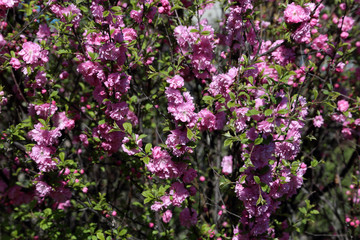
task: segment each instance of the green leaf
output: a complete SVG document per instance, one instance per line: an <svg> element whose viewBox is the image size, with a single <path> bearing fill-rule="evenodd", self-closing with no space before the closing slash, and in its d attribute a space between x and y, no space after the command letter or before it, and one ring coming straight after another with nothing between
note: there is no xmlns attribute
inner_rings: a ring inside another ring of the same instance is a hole
<svg viewBox="0 0 360 240"><path fill-rule="evenodd" d="M108 16L110 12L109 11L105 11L104 10L103 15L104 18Z"/></svg>
<svg viewBox="0 0 360 240"><path fill-rule="evenodd" d="M197 29L191 29L190 32L192 33L199 32L199 30Z"/></svg>
<svg viewBox="0 0 360 240"><path fill-rule="evenodd" d="M270 116L273 112L273 110L272 109L268 109L264 112L265 116Z"/></svg>
<svg viewBox="0 0 360 240"><path fill-rule="evenodd" d="M151 151L152 145L151 143L147 143L145 147L145 152L148 153Z"/></svg>
<svg viewBox="0 0 360 240"><path fill-rule="evenodd" d="M260 178L258 176L254 176L254 179L257 184L260 184L261 182Z"/></svg>
<svg viewBox="0 0 360 240"><path fill-rule="evenodd" d="M313 89L314 100L316 100L318 96L318 91L315 89Z"/></svg>
<svg viewBox="0 0 360 240"><path fill-rule="evenodd" d="M96 234L98 239L103 240L105 240L104 234L101 232L99 232Z"/></svg>
<svg viewBox="0 0 360 240"><path fill-rule="evenodd" d="M246 116L251 116L260 114L260 112L259 111L255 109L253 109L249 110L246 114Z"/></svg>
<svg viewBox="0 0 360 240"><path fill-rule="evenodd" d="M147 198L154 198L154 195L149 191L151 190L147 190L147 191L142 192L142 195Z"/></svg>
<svg viewBox="0 0 360 240"><path fill-rule="evenodd" d="M118 235L120 236L124 236L127 232L127 229L122 229Z"/></svg>
<svg viewBox="0 0 360 240"><path fill-rule="evenodd" d="M41 119L39 119L39 122L45 127L47 127L47 122L46 124L45 120Z"/></svg>
<svg viewBox="0 0 360 240"><path fill-rule="evenodd" d="M306 213L307 215L307 211L306 208L302 207L298 209L300 210L299 211L305 215Z"/></svg>
<svg viewBox="0 0 360 240"><path fill-rule="evenodd" d="M259 145L263 142L263 138L260 137L256 139L254 143L255 145Z"/></svg>
<svg viewBox="0 0 360 240"><path fill-rule="evenodd" d="M212 104L212 103L214 99L212 96L205 96L201 99L208 104Z"/></svg>
<svg viewBox="0 0 360 240"><path fill-rule="evenodd" d="M288 110L286 109L281 109L276 113L281 114L287 114L288 112Z"/></svg>
<svg viewBox="0 0 360 240"><path fill-rule="evenodd" d="M192 129L187 128L187 137L190 141L192 139L194 135L192 131L190 130Z"/></svg>
<svg viewBox="0 0 360 240"><path fill-rule="evenodd" d="M115 6L110 9L115 12L120 12L121 11L121 7L119 6Z"/></svg>
<svg viewBox="0 0 360 240"><path fill-rule="evenodd" d="M311 161L311 165L312 167L316 167L317 166L319 162L315 159Z"/></svg>
<svg viewBox="0 0 360 240"><path fill-rule="evenodd" d="M210 34L210 31L203 31L202 30L201 35L204 35L205 36Z"/></svg>
<svg viewBox="0 0 360 240"><path fill-rule="evenodd" d="M146 164L148 164L150 160L151 159L147 156L143 158L142 157L142 161Z"/></svg>
<svg viewBox="0 0 360 240"><path fill-rule="evenodd" d="M63 162L64 162L65 158L65 153L63 152L62 151L59 155L60 160Z"/></svg>
<svg viewBox="0 0 360 240"><path fill-rule="evenodd" d="M123 125L124 128L127 133L130 134L132 133L132 124L128 122L125 122Z"/></svg>
<svg viewBox="0 0 360 240"><path fill-rule="evenodd" d="M319 214L319 211L317 210L311 210L310 213L315 215Z"/></svg>
<svg viewBox="0 0 360 240"><path fill-rule="evenodd" d="M231 145L230 146L230 148L233 142L233 140L231 139L226 139L224 142L224 147Z"/></svg>
<svg viewBox="0 0 360 240"><path fill-rule="evenodd" d="M248 175L243 175L240 179L239 181L240 183L244 183L247 176Z"/></svg>

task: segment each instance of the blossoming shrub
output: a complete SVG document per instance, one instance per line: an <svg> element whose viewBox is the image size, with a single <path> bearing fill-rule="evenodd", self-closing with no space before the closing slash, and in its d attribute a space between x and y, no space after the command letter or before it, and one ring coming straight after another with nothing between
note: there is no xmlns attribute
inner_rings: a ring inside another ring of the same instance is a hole
<svg viewBox="0 0 360 240"><path fill-rule="evenodd" d="M1 212L0 237L6 239L287 239L305 235L315 237L322 234L358 237L359 216L357 194L342 188L358 189L359 185L359 83L360 78L359 1L294 1L290 2L246 0L196 1L179 0L103 1L14 1L0 1L0 56L1 65L0 108L1 114L0 165L0 192Z"/></svg>

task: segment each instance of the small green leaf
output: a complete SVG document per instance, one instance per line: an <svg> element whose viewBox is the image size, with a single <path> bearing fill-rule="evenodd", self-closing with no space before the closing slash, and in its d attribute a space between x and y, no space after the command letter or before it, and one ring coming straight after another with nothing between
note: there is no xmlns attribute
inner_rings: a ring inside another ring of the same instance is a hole
<svg viewBox="0 0 360 240"><path fill-rule="evenodd" d="M288 110L286 109L280 109L280 110L276 112L279 114L287 114L288 112Z"/></svg>
<svg viewBox="0 0 360 240"><path fill-rule="evenodd" d="M97 238L101 240L105 240L104 234L102 232L98 232L97 234Z"/></svg>
<svg viewBox="0 0 360 240"><path fill-rule="evenodd" d="M192 129L187 128L187 137L190 141L192 139L194 135L192 131L190 130Z"/></svg>
<svg viewBox="0 0 360 240"><path fill-rule="evenodd" d="M313 89L314 100L316 100L318 96L318 91L315 89Z"/></svg>
<svg viewBox="0 0 360 240"><path fill-rule="evenodd" d="M151 159L147 156L143 158L142 157L142 161L146 164L148 164L150 160Z"/></svg>
<svg viewBox="0 0 360 240"><path fill-rule="evenodd" d="M205 36L210 34L210 31L203 31L202 30L201 35L204 35Z"/></svg>
<svg viewBox="0 0 360 240"><path fill-rule="evenodd" d="M145 152L148 153L151 151L152 145L151 143L147 143L145 147Z"/></svg>
<svg viewBox="0 0 360 240"><path fill-rule="evenodd" d="M263 138L260 137L256 139L254 143L255 145L259 145L263 142Z"/></svg>
<svg viewBox="0 0 360 240"><path fill-rule="evenodd" d="M104 18L108 16L110 12L109 11L105 11L104 10L103 15Z"/></svg>
<svg viewBox="0 0 360 240"><path fill-rule="evenodd" d="M132 133L132 124L128 122L125 122L123 125L124 128L127 133L130 134Z"/></svg>
<svg viewBox="0 0 360 240"><path fill-rule="evenodd" d="M270 116L273 112L273 110L272 109L268 109L264 112L265 116Z"/></svg>
<svg viewBox="0 0 360 240"><path fill-rule="evenodd" d="M261 182L260 178L258 176L254 176L254 179L257 184L260 184Z"/></svg>
<svg viewBox="0 0 360 240"><path fill-rule="evenodd" d="M246 114L246 116L251 116L260 114L260 112L259 111L255 109L253 109L249 110Z"/></svg>
<svg viewBox="0 0 360 240"><path fill-rule="evenodd" d="M64 162L65 158L65 153L63 152L62 151L59 155L60 160L63 162Z"/></svg>

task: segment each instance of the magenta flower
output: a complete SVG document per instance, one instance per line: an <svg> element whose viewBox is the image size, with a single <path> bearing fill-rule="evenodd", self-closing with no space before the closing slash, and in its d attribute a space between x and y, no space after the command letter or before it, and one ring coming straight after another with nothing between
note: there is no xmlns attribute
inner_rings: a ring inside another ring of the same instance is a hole
<svg viewBox="0 0 360 240"><path fill-rule="evenodd" d="M162 216L162 219L164 223L169 223L172 217L172 214L171 210L168 210L164 212Z"/></svg>
<svg viewBox="0 0 360 240"><path fill-rule="evenodd" d="M322 116L320 115L316 116L313 120L313 123L315 127L319 128L324 124L324 120Z"/></svg>
<svg viewBox="0 0 360 240"><path fill-rule="evenodd" d="M189 228L194 225L196 225L197 221L197 213L195 209L191 208L192 209L186 208L180 213L180 221L181 225L186 227Z"/></svg>
<svg viewBox="0 0 360 240"><path fill-rule="evenodd" d="M340 100L340 102L339 100L337 104L338 108L337 109L342 112L343 112L347 111L349 107L349 103L345 100Z"/></svg>
<svg viewBox="0 0 360 240"><path fill-rule="evenodd" d="M301 6L297 5L293 2L294 3L289 4L285 10L284 12L284 16L285 22L290 23L301 23L310 20L310 14L311 12L309 8L302 8Z"/></svg>
<svg viewBox="0 0 360 240"><path fill-rule="evenodd" d="M45 62L49 61L48 60L48 56L47 58L48 52L47 50L42 50L42 49L38 44L31 42L25 42L22 47L22 50L18 53L23 59L27 64L35 64Z"/></svg>
<svg viewBox="0 0 360 240"><path fill-rule="evenodd" d="M49 146L50 146L57 143L57 137L58 139L61 135L61 133L59 129L57 128L50 130L44 129L44 127L41 123L37 123L34 127L36 128L32 130L28 133L28 134L32 140L36 141L38 145Z"/></svg>
<svg viewBox="0 0 360 240"><path fill-rule="evenodd" d="M224 156L221 163L222 171L225 175L231 174L233 170L233 158L230 154L230 156Z"/></svg>

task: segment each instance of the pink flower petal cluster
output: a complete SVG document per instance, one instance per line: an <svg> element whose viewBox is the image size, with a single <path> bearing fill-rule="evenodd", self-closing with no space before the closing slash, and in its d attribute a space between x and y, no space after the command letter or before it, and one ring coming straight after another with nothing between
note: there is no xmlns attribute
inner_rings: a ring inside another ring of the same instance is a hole
<svg viewBox="0 0 360 240"><path fill-rule="evenodd" d="M180 223L181 225L186 227L189 228L194 225L196 225L197 221L197 213L195 209L191 208L192 209L186 208L185 209L184 208L180 214Z"/></svg>
<svg viewBox="0 0 360 240"><path fill-rule="evenodd" d="M187 146L186 144L190 141L187 137L187 132L179 129L174 129L176 130L171 130L171 134L169 134L165 143L172 151L174 155L178 157L186 153L191 153L193 152L192 148Z"/></svg>
<svg viewBox="0 0 360 240"><path fill-rule="evenodd" d="M298 5L293 2L294 3L289 4L285 10L284 12L284 16L285 22L290 23L301 23L310 20L310 15L311 11L310 9L306 7L304 8L299 5Z"/></svg>
<svg viewBox="0 0 360 240"><path fill-rule="evenodd" d="M176 178L182 175L184 172L186 168L186 164L184 163L176 163L171 160L171 157L167 151L161 149L161 148L157 146L153 148L152 153L152 157L147 165L146 165L149 171L157 175L158 177L163 179Z"/></svg>
<svg viewBox="0 0 360 240"><path fill-rule="evenodd" d="M46 50L42 50L42 49L37 43L29 42L25 42L22 46L22 50L18 53L27 64L37 65L41 65L44 63L48 62L48 51Z"/></svg>
<svg viewBox="0 0 360 240"><path fill-rule="evenodd" d="M225 175L231 174L233 171L233 158L230 154L230 156L224 156L221 163L222 171Z"/></svg>

